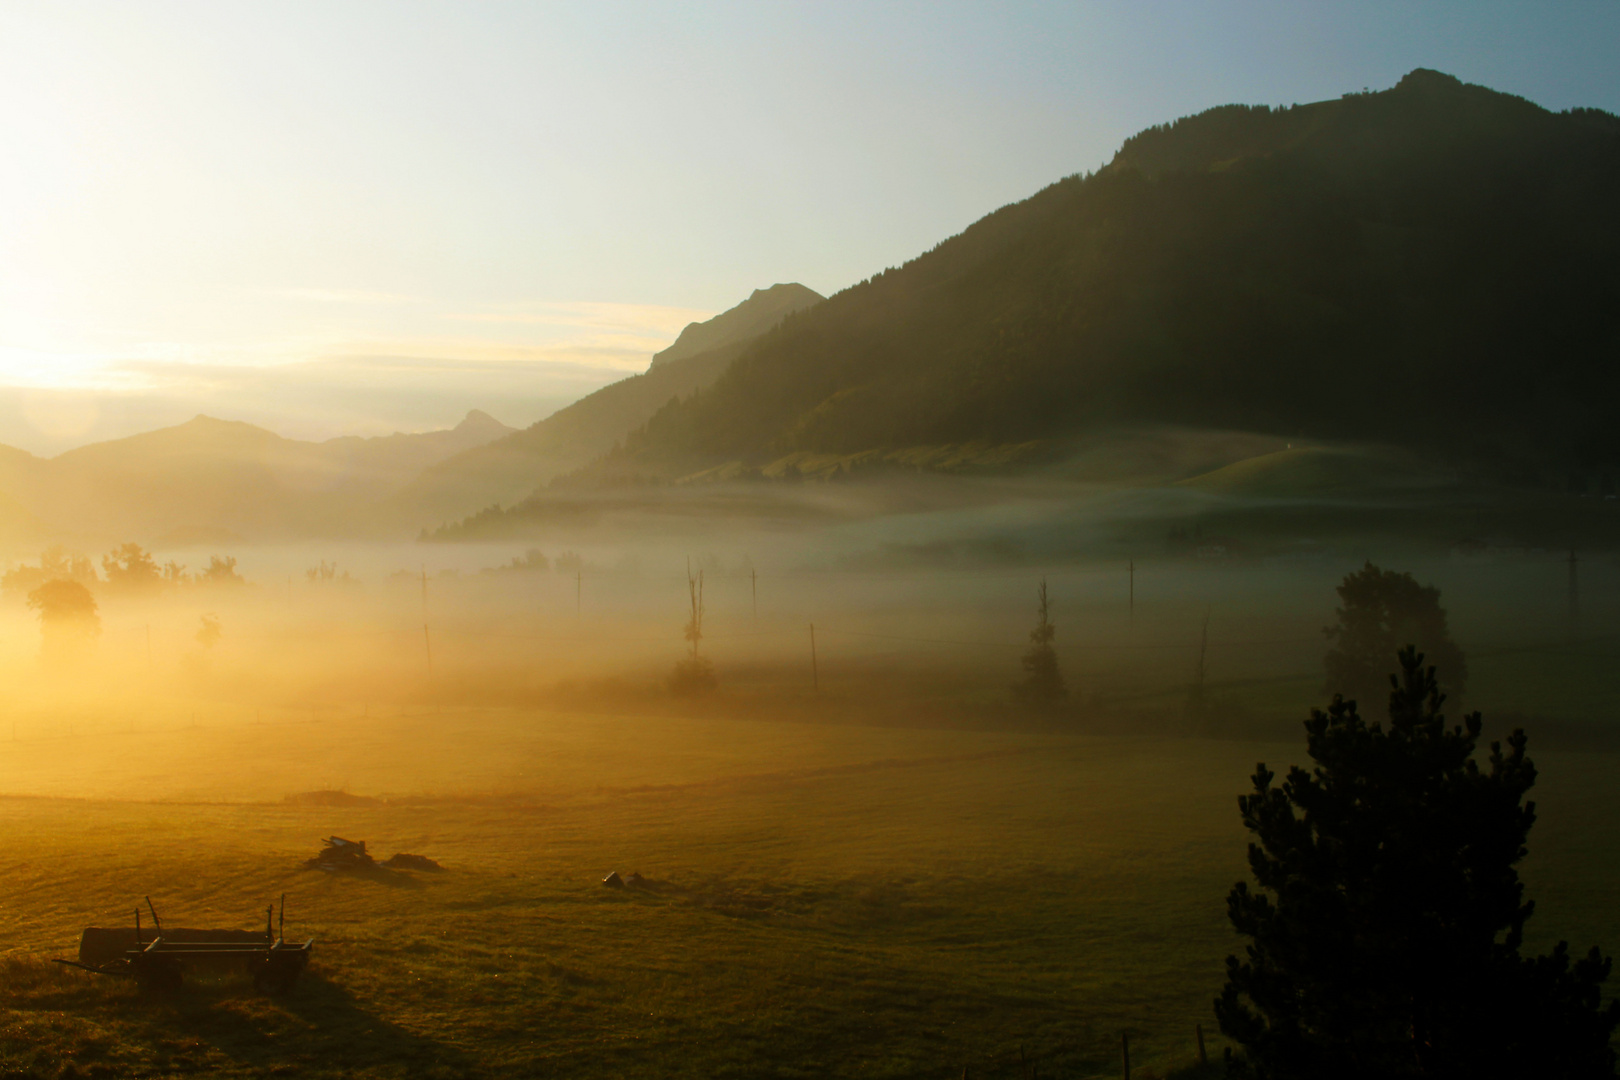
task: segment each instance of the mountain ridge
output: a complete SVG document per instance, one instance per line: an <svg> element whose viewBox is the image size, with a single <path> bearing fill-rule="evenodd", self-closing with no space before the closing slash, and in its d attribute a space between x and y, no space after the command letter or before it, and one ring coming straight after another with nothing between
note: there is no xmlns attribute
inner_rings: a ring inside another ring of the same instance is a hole
<svg viewBox="0 0 1620 1080"><path fill-rule="evenodd" d="M813 306L826 298L795 282L776 284L764 289L756 289L745 301L706 321L689 323L672 344L654 355L649 366L649 371L669 363L753 338L773 328L789 315Z"/></svg>
<svg viewBox="0 0 1620 1080"><path fill-rule="evenodd" d="M1473 460L1505 474L1542 476L1620 461L1620 436L1610 421L1620 379L1608 359L1620 340L1620 120L1592 109L1555 114L1529 102L1419 68L1391 89L1283 109L1226 105L1133 136L1097 174L1070 177L988 216L919 257L842 291L746 349L712 386L660 410L622 445L560 484L674 479L733 461L754 467L793 452L858 453L881 448L1072 437L1101 423L1163 423L1398 443Z"/></svg>
<svg viewBox="0 0 1620 1080"><path fill-rule="evenodd" d="M371 437L343 436L319 442L289 439L256 425L201 414L181 424L78 447L46 459L9 448L0 449L0 504L28 524L13 540L49 533L147 541L179 531L222 531L254 538L346 533L365 526L366 504L398 489L434 462L513 429L474 409L452 429Z"/></svg>
<svg viewBox="0 0 1620 1080"><path fill-rule="evenodd" d="M523 430L456 455L425 470L390 501L389 515L418 525L463 516L488 506L520 500L553 478L586 465L615 446L667 404L697 392L720 376L749 343L779 327L785 320L823 301L819 294L795 282L753 291L749 298L704 323L689 324L674 344L656 355L647 370L600 389ZM695 352L681 350L705 341L721 342Z"/></svg>

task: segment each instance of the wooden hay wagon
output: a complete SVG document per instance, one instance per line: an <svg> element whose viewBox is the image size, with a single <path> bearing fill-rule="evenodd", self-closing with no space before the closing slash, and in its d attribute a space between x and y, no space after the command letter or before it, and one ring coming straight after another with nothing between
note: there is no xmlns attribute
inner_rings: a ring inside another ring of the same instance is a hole
<svg viewBox="0 0 1620 1080"><path fill-rule="evenodd" d="M137 906L133 930L88 927L81 936L79 960L58 959L53 962L100 974L133 978L144 991L170 991L180 988L185 970L212 969L235 969L249 972L256 987L266 993L283 993L291 989L308 963L314 941L289 942L284 939L285 897L283 893L278 931L274 906L267 908L265 931L171 929L165 931L149 897L145 899L155 928L149 941L142 926L141 911Z"/></svg>

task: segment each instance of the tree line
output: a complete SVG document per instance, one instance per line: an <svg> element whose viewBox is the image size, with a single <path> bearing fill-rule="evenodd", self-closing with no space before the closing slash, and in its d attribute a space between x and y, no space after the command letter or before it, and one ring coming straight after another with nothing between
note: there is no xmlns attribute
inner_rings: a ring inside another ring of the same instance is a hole
<svg viewBox="0 0 1620 1080"><path fill-rule="evenodd" d="M1523 952L1525 926L1537 909L1516 872L1538 814L1528 794L1539 777L1522 728L1477 755L1484 720L1477 710L1450 724L1443 710L1449 695L1464 692L1469 666L1450 636L1438 589L1370 563L1343 578L1324 663L1331 704L1311 711L1304 725L1310 768L1293 767L1283 779L1261 761L1237 807L1248 833L1251 883L1238 881L1227 896L1228 921L1247 942L1243 954L1226 958L1227 979L1213 1006L1221 1030L1237 1045L1225 1055L1224 1075L1262 1080L1525 1080L1584 1080L1615 1075L1614 1031L1620 1024L1620 1002L1602 995L1613 962L1596 945L1577 958L1563 940L1544 955ZM1018 696L1051 704L1066 693L1052 646L1056 632L1043 579Z"/></svg>
<svg viewBox="0 0 1620 1080"><path fill-rule="evenodd" d="M151 553L135 543L123 543L102 557L100 574L89 556L54 545L43 551L37 564L22 563L0 575L0 594L13 597L25 597L45 584L55 581L73 583L87 590L106 589L110 592L128 594L151 594L170 588L189 586L225 586L245 584L233 556L210 555L208 564L194 571L172 559L160 566Z"/></svg>

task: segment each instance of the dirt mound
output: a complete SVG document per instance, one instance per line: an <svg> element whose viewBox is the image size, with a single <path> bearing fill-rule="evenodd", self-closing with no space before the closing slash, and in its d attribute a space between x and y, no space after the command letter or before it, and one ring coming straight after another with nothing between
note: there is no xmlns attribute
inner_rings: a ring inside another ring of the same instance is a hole
<svg viewBox="0 0 1620 1080"><path fill-rule="evenodd" d="M380 864L385 867L392 869L419 870L433 872L443 871L442 865L430 858L419 855L407 853L398 853Z"/></svg>

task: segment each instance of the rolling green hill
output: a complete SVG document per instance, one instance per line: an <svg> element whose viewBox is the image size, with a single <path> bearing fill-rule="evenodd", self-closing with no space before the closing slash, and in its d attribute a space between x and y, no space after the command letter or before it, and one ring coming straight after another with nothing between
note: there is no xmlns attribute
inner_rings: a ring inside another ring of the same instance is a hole
<svg viewBox="0 0 1620 1080"><path fill-rule="evenodd" d="M1179 486L1230 496L1272 498L1307 498L1415 487L1438 479L1434 471L1395 454L1332 448L1288 448L1248 458L1179 482Z"/></svg>
<svg viewBox="0 0 1620 1080"><path fill-rule="evenodd" d="M666 405L624 443L570 480L676 479L735 464L753 470L793 454L849 455L916 447L1074 439L1108 425L1172 424L1320 440L1385 442L1515 477L1563 483L1572 471L1598 473L1620 462L1620 364L1620 118L1591 109L1554 114L1529 102L1419 69L1390 90L1282 109L1230 105L1140 133L1095 175L1071 177L989 216L915 260L847 289L750 343L711 387Z"/></svg>

